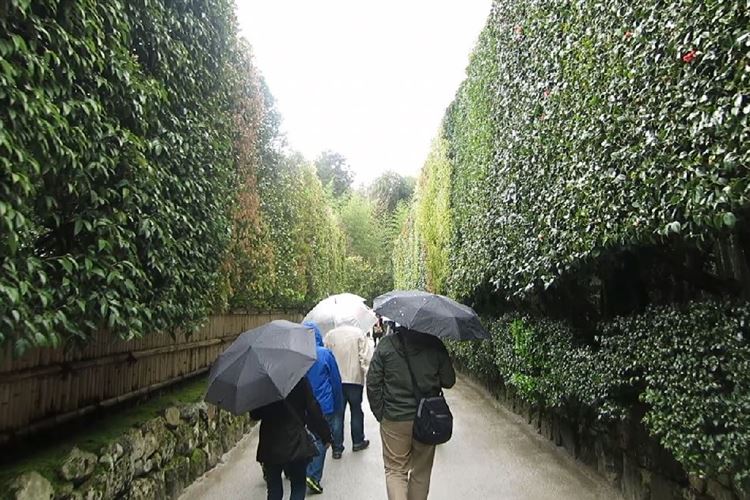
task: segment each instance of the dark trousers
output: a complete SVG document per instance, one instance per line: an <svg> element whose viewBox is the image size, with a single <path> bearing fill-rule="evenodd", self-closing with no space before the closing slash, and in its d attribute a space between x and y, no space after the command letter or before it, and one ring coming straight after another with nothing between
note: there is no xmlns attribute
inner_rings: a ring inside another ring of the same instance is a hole
<svg viewBox="0 0 750 500"><path fill-rule="evenodd" d="M265 464L265 468L267 484L267 500L283 500L283 488L282 471L285 472L291 483L291 495L290 500L304 500L306 493L306 470L308 461L304 460L280 465Z"/></svg>
<svg viewBox="0 0 750 500"><path fill-rule="evenodd" d="M361 444L365 439L364 430L364 414L362 409L363 389L363 385L342 383L344 399L344 409L338 416L338 421L335 429L331 429L334 433L334 444L333 442L334 451L344 451L344 431L343 426L345 407L349 405L351 416L351 433L352 443L355 445Z"/></svg>

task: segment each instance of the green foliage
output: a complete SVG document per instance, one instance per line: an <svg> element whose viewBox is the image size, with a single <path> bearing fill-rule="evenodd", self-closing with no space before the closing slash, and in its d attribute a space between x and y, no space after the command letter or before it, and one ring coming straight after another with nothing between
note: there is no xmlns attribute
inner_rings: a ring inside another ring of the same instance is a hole
<svg viewBox="0 0 750 500"><path fill-rule="evenodd" d="M353 173L347 161L341 154L331 151L324 151L315 161L315 166L318 177L326 188L331 190L335 197L340 197L349 192L353 181Z"/></svg>
<svg viewBox="0 0 750 500"><path fill-rule="evenodd" d="M0 292L0 342L11 338L19 355L31 346L54 346L71 340L85 342L93 331L104 329L128 339L161 330L188 329L214 309L301 308L342 289L346 246L333 204L311 167L299 155L287 154L274 99L254 65L249 47L238 38L231 0L199 1L184 5L163 1L121 3L117 1L5 3L0 6ZM346 176L348 170L328 157L334 171Z"/></svg>
<svg viewBox="0 0 750 500"><path fill-rule="evenodd" d="M358 255L347 255L344 264L344 271L341 289L347 292L357 294L370 300L385 291L381 286L382 272L375 268L365 259Z"/></svg>
<svg viewBox="0 0 750 500"><path fill-rule="evenodd" d="M452 343L450 350L460 364L475 375L487 380L501 380L517 389L519 394L531 402L548 407L569 407L581 404L596 411L601 419L623 418L629 415L629 409L640 400L648 406L643 422L647 428L690 472L703 476L734 475L737 480L750 476L750 398L750 306L707 302L690 304L682 308L656 307L641 315L622 317L595 326L598 340L593 346L582 345L574 340L581 335L567 323L510 314L495 320L488 320L493 340L482 343Z"/></svg>
<svg viewBox="0 0 750 500"><path fill-rule="evenodd" d="M250 305L295 308L306 307L331 294L339 291L344 255L343 237L323 187L312 169L300 155L293 154L280 156L277 164L263 164L259 170L258 177L262 216L269 229L269 244L272 249L273 271L268 281L273 285L267 297L252 296Z"/></svg>
<svg viewBox="0 0 750 500"><path fill-rule="evenodd" d="M3 2L0 18L0 194L0 341L11 338L18 353L33 345L57 345L61 339L85 339L92 331L104 328L126 338L177 326L187 328L207 313L228 234L233 165L231 99L237 75L232 63L237 45L231 1L198 1L185 4L157 1L147 3L87 0L79 2Z"/></svg>
<svg viewBox="0 0 750 500"><path fill-rule="evenodd" d="M450 273L449 264L449 252L453 227L450 204L451 188L451 164L447 157L447 142L442 133L433 142L431 150L423 167L419 181L417 208L417 223L424 247L426 272L426 286L432 291L439 293L446 293L446 280Z"/></svg>
<svg viewBox="0 0 750 500"><path fill-rule="evenodd" d="M662 308L640 317L618 319L602 330L603 339L598 372L603 374L604 393L619 388L625 380L629 389L643 388L639 398L650 408L643 420L646 425L688 470L711 475L726 473L744 477L750 476L750 396L750 307L710 303L690 306L687 311Z"/></svg>
<svg viewBox="0 0 750 500"><path fill-rule="evenodd" d="M224 286L222 291L227 307L233 310L278 308L303 309L331 294L339 292L344 274L345 241L331 200L312 167L300 154L286 152L284 135L280 132L281 119L272 95L252 62L249 52L245 49L240 67L244 68L238 93L235 121L238 192L236 196L232 240L223 268Z"/></svg>
<svg viewBox="0 0 750 500"><path fill-rule="evenodd" d="M445 120L454 171L453 205L458 245L453 249L455 268L451 279L456 293L466 295L487 281L509 295L526 294L538 284L549 286L564 272L613 247L664 242L669 235L706 241L716 232L734 227L748 201L748 177L743 167L750 159L747 147L750 75L744 68L750 42L746 6L736 2L646 2L539 2L498 0L467 71L467 78Z"/></svg>
<svg viewBox="0 0 750 500"><path fill-rule="evenodd" d="M491 172L495 153L494 142L498 132L498 125L494 119L496 87L499 76L497 57L498 36L494 14L481 34L467 69L467 75L445 117L443 127L447 142L447 155L451 162L451 185L450 199L453 235L451 239L449 289L458 296L465 296L488 279L487 273L491 262L491 240L487 237L488 217L492 202Z"/></svg>
<svg viewBox="0 0 750 500"><path fill-rule="evenodd" d="M746 63L750 49L747 4L727 1L627 2L551 2L495 0L491 14L420 178L418 190L394 248L394 281L398 287L443 290L494 312L513 311L491 321L492 343L452 345L453 354L468 371L487 380L501 380L534 404L564 410L593 408L601 418L628 418L645 405L644 425L692 473L714 477L725 473L739 479L749 476L750 354L747 338L748 305L706 300L748 291L748 184L750 84ZM652 306L691 299L701 300L689 305Z"/></svg>
<svg viewBox="0 0 750 500"><path fill-rule="evenodd" d="M383 222L387 214L380 213L372 200L356 192L341 200L338 212L340 221L346 240L346 259L344 283L343 289L370 299L392 289L390 258L390 242L388 236L388 225Z"/></svg>
<svg viewBox="0 0 750 500"><path fill-rule="evenodd" d="M411 198L414 191L415 180L411 177L404 177L397 173L392 171L387 171L377 178L368 189L370 197L372 198L379 214L389 214L393 213L401 202L408 202Z"/></svg>
<svg viewBox="0 0 750 500"><path fill-rule="evenodd" d="M238 53L237 67L245 69L239 73L240 81L235 95L234 146L236 154L236 191L233 206L233 219L231 239L222 269L222 281L217 294L216 306L220 309L228 308L232 310L251 308L270 308L274 287L274 250L270 240L270 231L261 209L261 200L258 185L258 176L262 161L270 162L277 158L274 151L269 151L278 132L278 117L273 108L269 109L270 99L265 96L268 92L252 59L249 47L244 47Z"/></svg>
<svg viewBox="0 0 750 500"><path fill-rule="evenodd" d="M302 171L303 195L300 208L300 222L306 250L306 261L304 267L307 279L307 291L304 303L309 306L330 295L347 290L342 284L346 271L346 260L347 254L345 237L335 213L332 202L328 198L314 170L309 164Z"/></svg>
<svg viewBox="0 0 750 500"><path fill-rule="evenodd" d="M395 289L424 289L426 285L426 272L423 246L416 219L416 206L413 202L411 205L405 205L399 218L401 223L399 235L393 244L393 273Z"/></svg>
<svg viewBox="0 0 750 500"><path fill-rule="evenodd" d="M376 263L382 254L384 242L383 237L383 228L376 216L374 204L367 198L357 193L353 193L342 201L339 210L340 221L345 232L350 253L358 255L372 263Z"/></svg>

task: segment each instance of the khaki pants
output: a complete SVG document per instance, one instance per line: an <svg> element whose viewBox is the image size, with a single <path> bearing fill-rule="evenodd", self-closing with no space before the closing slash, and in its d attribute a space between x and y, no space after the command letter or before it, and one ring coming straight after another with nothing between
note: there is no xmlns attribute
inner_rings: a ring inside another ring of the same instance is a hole
<svg viewBox="0 0 750 500"><path fill-rule="evenodd" d="M412 440L413 421L397 422L383 419L380 428L382 442L388 500L426 500L428 496L432 466L434 460L435 446L427 445Z"/></svg>

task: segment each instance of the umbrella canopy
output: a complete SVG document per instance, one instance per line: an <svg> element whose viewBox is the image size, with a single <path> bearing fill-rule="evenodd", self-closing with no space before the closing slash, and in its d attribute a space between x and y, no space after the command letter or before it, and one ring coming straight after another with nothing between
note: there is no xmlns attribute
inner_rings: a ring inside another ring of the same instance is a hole
<svg viewBox="0 0 750 500"><path fill-rule="evenodd" d="M284 320L277 320L243 333L217 358L212 367L209 377L208 389L205 400L238 415L285 398L311 367L317 358L315 337L307 327Z"/></svg>
<svg viewBox="0 0 750 500"><path fill-rule="evenodd" d="M365 302L366 299L358 295L346 292L339 294L333 295L323 300L332 300L338 303L344 303L350 301Z"/></svg>
<svg viewBox="0 0 750 500"><path fill-rule="evenodd" d="M489 333L482 326L476 313L472 308L457 302L445 296L415 290L413 291L393 291L377 297L374 302L374 311L391 319L401 325L413 330L434 335L441 338L449 338L459 340L472 340L485 339L490 337Z"/></svg>
<svg viewBox="0 0 750 500"><path fill-rule="evenodd" d="M368 331L376 323L377 318L371 309L365 305L362 298L353 294L340 294L328 297L317 304L305 317L303 321L316 323L324 335L334 328L345 325L358 327L364 332Z"/></svg>

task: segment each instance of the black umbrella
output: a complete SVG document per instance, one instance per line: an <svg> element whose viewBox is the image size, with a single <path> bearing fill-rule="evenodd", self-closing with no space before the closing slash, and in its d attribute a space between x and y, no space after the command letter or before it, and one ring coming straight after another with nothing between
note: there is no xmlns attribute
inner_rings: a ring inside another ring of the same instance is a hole
<svg viewBox="0 0 750 500"><path fill-rule="evenodd" d="M243 333L217 358L210 372L208 388L205 400L238 415L285 398L302 378L317 358L315 338L311 330L302 325L284 320L277 320Z"/></svg>
<svg viewBox="0 0 750 500"><path fill-rule="evenodd" d="M449 338L459 340L471 340L486 339L490 337L489 333L483 328L476 313L472 308L457 302L445 296L419 291L392 291L377 297L374 301L374 311L409 329L434 335L441 338Z"/></svg>

